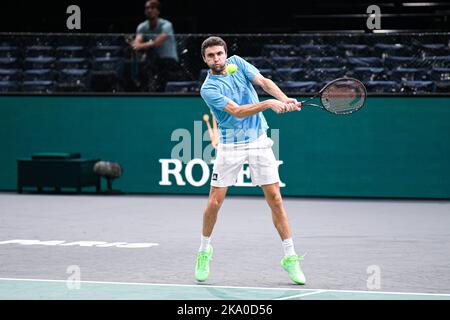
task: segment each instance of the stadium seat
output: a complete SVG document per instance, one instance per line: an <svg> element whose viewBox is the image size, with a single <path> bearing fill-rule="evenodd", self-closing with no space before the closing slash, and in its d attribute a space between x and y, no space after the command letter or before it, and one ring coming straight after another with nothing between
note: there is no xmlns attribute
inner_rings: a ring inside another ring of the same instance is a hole
<svg viewBox="0 0 450 320"><path fill-rule="evenodd" d="M93 35L89 37L89 43L91 47L119 46L125 44L125 37L122 35L113 35L110 34L106 35Z"/></svg>
<svg viewBox="0 0 450 320"><path fill-rule="evenodd" d="M435 81L450 81L450 68L442 68L436 67L438 68L432 68L431 73L431 79Z"/></svg>
<svg viewBox="0 0 450 320"><path fill-rule="evenodd" d="M384 63L385 66L391 69L400 68L398 67L406 68L410 68L415 67L415 65L419 64L418 59L414 57L408 56L389 56L385 58Z"/></svg>
<svg viewBox="0 0 450 320"><path fill-rule="evenodd" d="M64 58L81 58L86 56L87 54L85 48L82 46L61 46L56 48L56 53L57 57Z"/></svg>
<svg viewBox="0 0 450 320"><path fill-rule="evenodd" d="M327 82L343 76L345 75L345 69L341 68L314 68L313 70L314 74L314 78L311 80L315 80L319 82Z"/></svg>
<svg viewBox="0 0 450 320"><path fill-rule="evenodd" d="M120 72L122 67L123 67L123 59L116 57L100 57L92 59L92 64L93 70L104 71L109 71Z"/></svg>
<svg viewBox="0 0 450 320"><path fill-rule="evenodd" d="M371 52L369 46L361 44L342 44L338 46L338 51L341 56L345 56L350 57L350 56L355 57L366 57L371 55Z"/></svg>
<svg viewBox="0 0 450 320"><path fill-rule="evenodd" d="M51 46L33 45L35 46L30 46L26 47L25 52L26 56L29 57L49 57L54 56L54 48Z"/></svg>
<svg viewBox="0 0 450 320"><path fill-rule="evenodd" d="M0 69L0 81L16 81L21 80L22 76L22 70L18 69Z"/></svg>
<svg viewBox="0 0 450 320"><path fill-rule="evenodd" d="M421 44L420 48L419 49L422 53L423 56L445 56L450 55L450 48L448 45L440 44Z"/></svg>
<svg viewBox="0 0 450 320"><path fill-rule="evenodd" d="M245 57L244 59L248 62L253 65L259 69L265 69L270 68L272 67L268 60L264 57Z"/></svg>
<svg viewBox="0 0 450 320"><path fill-rule="evenodd" d="M309 67L310 68L334 68L340 67L344 66L340 58L336 57L312 57L305 62L305 66Z"/></svg>
<svg viewBox="0 0 450 320"><path fill-rule="evenodd" d="M302 65L302 59L298 57L283 57L277 56L279 57L274 57L270 60L271 64L274 69L281 68L297 68Z"/></svg>
<svg viewBox="0 0 450 320"><path fill-rule="evenodd" d="M400 92L411 93L429 93L434 92L435 88L434 82L430 81L402 81L401 83L401 87Z"/></svg>
<svg viewBox="0 0 450 320"><path fill-rule="evenodd" d="M450 93L450 81L436 81L434 82L435 86L435 92L442 93Z"/></svg>
<svg viewBox="0 0 450 320"><path fill-rule="evenodd" d="M309 57L314 56L318 57L325 56L330 56L336 54L334 48L329 45L321 45L307 44L305 45L300 45L298 55L304 57Z"/></svg>
<svg viewBox="0 0 450 320"><path fill-rule="evenodd" d="M305 69L301 68L279 68L275 70L274 77L276 81L300 81L305 79Z"/></svg>
<svg viewBox="0 0 450 320"><path fill-rule="evenodd" d="M20 91L20 87L18 82L14 81L0 81L0 92L16 92Z"/></svg>
<svg viewBox="0 0 450 320"><path fill-rule="evenodd" d="M407 56L411 54L411 51L409 47L405 45L397 43L395 44L378 43L374 45L374 52L376 56L380 57L393 56Z"/></svg>
<svg viewBox="0 0 450 320"><path fill-rule="evenodd" d="M350 68L365 67L382 67L383 65L381 58L377 57L347 57L347 64Z"/></svg>
<svg viewBox="0 0 450 320"><path fill-rule="evenodd" d="M53 70L51 69L30 69L32 70L27 70L23 73L24 75L24 81L53 81L55 78L55 74Z"/></svg>
<svg viewBox="0 0 450 320"><path fill-rule="evenodd" d="M110 92L120 90L120 80L122 76L124 69L124 59L116 57L102 57L92 59L91 86L93 91L98 92Z"/></svg>
<svg viewBox="0 0 450 320"><path fill-rule="evenodd" d="M398 86L397 82L393 81L367 81L365 84L366 87L368 92L381 93L393 93L398 91Z"/></svg>
<svg viewBox="0 0 450 320"><path fill-rule="evenodd" d="M45 56L47 57L29 57L25 58L24 64L26 69L50 69L54 68L56 59L53 57Z"/></svg>
<svg viewBox="0 0 450 320"><path fill-rule="evenodd" d="M19 63L19 59L14 57L3 57L5 58L0 58L0 69L17 69L22 67L20 61Z"/></svg>
<svg viewBox="0 0 450 320"><path fill-rule="evenodd" d="M264 45L262 49L262 55L269 57L272 56L284 56L282 57L289 56L294 56L298 55L296 47L293 45Z"/></svg>
<svg viewBox="0 0 450 320"><path fill-rule="evenodd" d="M0 57L4 58L13 57L17 57L21 56L19 48L16 46L0 46Z"/></svg>
<svg viewBox="0 0 450 320"><path fill-rule="evenodd" d="M391 80L400 81L420 81L429 80L429 76L427 71L426 69L410 68L404 68L400 67L395 69L390 72L390 78Z"/></svg>
<svg viewBox="0 0 450 320"><path fill-rule="evenodd" d="M281 90L287 94L306 93L316 92L318 88L318 83L314 81L285 81L287 82L280 83L279 86Z"/></svg>
<svg viewBox="0 0 450 320"><path fill-rule="evenodd" d="M73 92L80 92L85 91L89 88L90 84L90 74L89 70L85 69L64 69L60 71L57 87L58 91Z"/></svg>
<svg viewBox="0 0 450 320"><path fill-rule="evenodd" d="M353 71L349 74L353 77L359 80L364 82L367 81L381 81L386 79L386 73L384 68L368 67L360 67L352 70Z"/></svg>
<svg viewBox="0 0 450 320"><path fill-rule="evenodd" d="M423 64L429 67L442 67L447 68L445 67L450 67L450 55L446 56L437 56L425 57L423 60Z"/></svg>
<svg viewBox="0 0 450 320"><path fill-rule="evenodd" d="M55 86L55 82L53 81L25 81L22 83L23 91L27 92L49 93L54 92Z"/></svg>
<svg viewBox="0 0 450 320"><path fill-rule="evenodd" d="M90 68L91 65L87 58L59 58L56 64L59 70L60 69L86 69Z"/></svg>
<svg viewBox="0 0 450 320"><path fill-rule="evenodd" d="M106 58L115 57L122 57L123 55L123 51L121 46L98 46L94 47L92 52L94 57L100 58L102 57Z"/></svg>
<svg viewBox="0 0 450 320"><path fill-rule="evenodd" d="M30 36L25 36L20 39L20 43L25 47L37 46L38 47L52 47L54 43L55 39L55 38L48 35L49 34L42 33L40 34L30 34Z"/></svg>
<svg viewBox="0 0 450 320"><path fill-rule="evenodd" d="M178 92L182 93L191 92L199 92L200 88L200 83L197 81L168 81L166 85L165 92Z"/></svg>

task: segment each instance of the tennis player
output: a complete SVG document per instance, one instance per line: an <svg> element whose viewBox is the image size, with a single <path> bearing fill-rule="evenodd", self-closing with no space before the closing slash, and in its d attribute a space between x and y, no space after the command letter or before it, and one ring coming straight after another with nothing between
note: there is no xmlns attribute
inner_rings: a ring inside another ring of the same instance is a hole
<svg viewBox="0 0 450 320"><path fill-rule="evenodd" d="M281 265L289 274L291 280L296 284L305 284L305 277L298 262L304 258L296 254L287 215L283 206L279 183L278 165L272 149L273 141L265 134L268 127L262 111L270 109L277 113L281 113L300 110L301 104L294 99L288 98L273 81L261 75L257 68L240 57L236 55L227 58L227 46L223 39L216 37L209 37L202 43L201 50L203 59L209 68L207 77L201 88L201 95L217 120L220 133L220 141L217 147L216 159L213 168L209 198L204 212L201 242L196 261L195 274L197 281L206 281L209 275L209 263L213 256L213 248L210 243L211 236L217 217L218 212L224 200L228 187L236 183L238 174L244 163L248 160L252 184L261 186L268 204L271 209L273 222L281 238L284 251L284 257L281 261ZM260 102L253 85L261 86L263 90L275 98ZM227 64L234 64L238 67L236 73L230 74L226 71Z"/></svg>

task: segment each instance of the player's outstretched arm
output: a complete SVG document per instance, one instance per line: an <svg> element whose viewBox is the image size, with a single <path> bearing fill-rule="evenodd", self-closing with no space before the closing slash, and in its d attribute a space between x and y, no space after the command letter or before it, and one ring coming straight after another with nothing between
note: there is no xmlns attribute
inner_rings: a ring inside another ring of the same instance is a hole
<svg viewBox="0 0 450 320"><path fill-rule="evenodd" d="M260 74L256 74L253 79L253 83L260 86L264 91L272 96L278 100L287 104L292 104L296 105L292 109L287 111L296 111L300 110L301 104L295 99L287 97L277 85L270 79L266 78Z"/></svg>

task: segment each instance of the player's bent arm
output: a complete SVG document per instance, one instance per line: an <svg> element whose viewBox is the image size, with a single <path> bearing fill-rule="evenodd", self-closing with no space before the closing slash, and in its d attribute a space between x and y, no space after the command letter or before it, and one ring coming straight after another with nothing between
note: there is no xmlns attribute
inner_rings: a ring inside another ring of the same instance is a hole
<svg viewBox="0 0 450 320"><path fill-rule="evenodd" d="M140 34L136 36L135 40L131 43L136 46L136 43L139 47L139 49L144 49L162 45L169 37L166 33L160 33L154 40L144 41L144 37Z"/></svg>
<svg viewBox="0 0 450 320"><path fill-rule="evenodd" d="M272 99L270 99L254 104L239 105L232 101L231 101L225 106L224 111L233 115L239 118L244 118L258 113L259 112L269 109L269 108L273 110L278 113L283 112L283 107L284 109L285 104L279 101Z"/></svg>
<svg viewBox="0 0 450 320"><path fill-rule="evenodd" d="M142 34L137 34L135 38L132 40L128 42L133 45L134 44L138 43L142 43L144 42L144 38Z"/></svg>
<svg viewBox="0 0 450 320"><path fill-rule="evenodd" d="M163 32L164 33L159 34L155 39L156 40L151 41L151 43L150 47L153 46L161 46L169 37L169 35Z"/></svg>
<svg viewBox="0 0 450 320"><path fill-rule="evenodd" d="M150 42L151 41L145 42L142 34L137 34L134 40L130 41L129 43L134 49L138 50L147 48Z"/></svg>
<svg viewBox="0 0 450 320"><path fill-rule="evenodd" d="M135 38L135 41L140 43L144 42L144 38L142 34L137 34Z"/></svg>
<svg viewBox="0 0 450 320"><path fill-rule="evenodd" d="M269 104L265 101L254 104L241 105L241 106L232 101L231 101L225 106L224 111L225 111L229 113L238 118L242 118L253 115L257 113L265 110L269 108Z"/></svg>
<svg viewBox="0 0 450 320"><path fill-rule="evenodd" d="M272 80L265 77L260 74L256 74L254 77L252 82L256 85L259 85L264 91L277 99L281 101L285 101L290 100Z"/></svg>

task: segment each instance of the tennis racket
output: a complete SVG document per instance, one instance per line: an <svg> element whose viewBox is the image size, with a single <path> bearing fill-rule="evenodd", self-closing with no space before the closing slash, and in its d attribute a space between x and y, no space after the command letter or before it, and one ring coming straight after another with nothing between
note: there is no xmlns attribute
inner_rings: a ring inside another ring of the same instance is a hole
<svg viewBox="0 0 450 320"><path fill-rule="evenodd" d="M344 77L336 79L328 83L317 93L312 97L301 102L301 106L312 106L321 108L333 114L340 115L347 115L355 112L359 110L363 107L367 97L367 91L363 83L357 79Z"/></svg>

